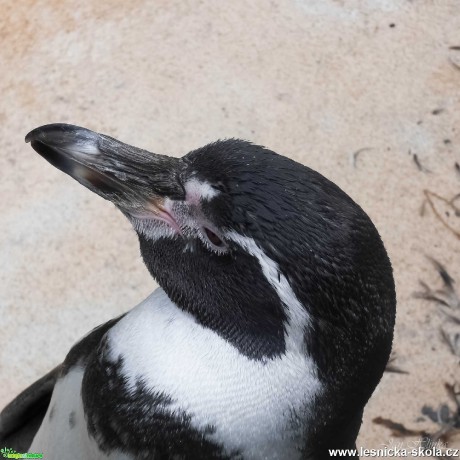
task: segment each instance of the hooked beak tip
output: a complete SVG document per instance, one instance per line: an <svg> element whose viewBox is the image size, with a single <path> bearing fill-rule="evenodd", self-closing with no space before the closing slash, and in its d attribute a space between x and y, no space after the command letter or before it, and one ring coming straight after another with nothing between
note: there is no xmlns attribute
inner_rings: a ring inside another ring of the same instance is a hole
<svg viewBox="0 0 460 460"><path fill-rule="evenodd" d="M69 125L57 123L52 124L44 125L31 130L25 137L25 143L29 143L35 140L39 140L45 138L47 133L59 131L59 130L64 131L66 127L71 127L76 128L72 125Z"/></svg>
<svg viewBox="0 0 460 460"><path fill-rule="evenodd" d="M123 143L111 137L80 127L72 125L59 123L45 125L34 129L26 135L25 141L31 144L32 148L54 166L72 177L86 187L107 199L120 205L125 202L146 200L154 191L156 195L174 197L183 195L182 187L177 178L176 172L179 165L179 160L162 155L157 155Z"/></svg>
<svg viewBox="0 0 460 460"><path fill-rule="evenodd" d="M58 148L67 153L80 154L96 154L100 153L99 144L101 136L97 133L90 130L73 125L61 123L55 123L38 127L29 132L25 138L25 143L32 143L36 141L54 148Z"/></svg>

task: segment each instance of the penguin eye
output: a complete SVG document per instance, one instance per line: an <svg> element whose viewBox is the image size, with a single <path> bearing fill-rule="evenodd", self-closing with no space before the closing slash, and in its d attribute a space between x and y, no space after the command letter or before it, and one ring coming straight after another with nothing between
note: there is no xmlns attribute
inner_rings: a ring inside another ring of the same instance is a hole
<svg viewBox="0 0 460 460"><path fill-rule="evenodd" d="M204 228L204 232L209 242L214 246L218 248L222 248L224 247L224 243L214 232L209 229L205 227Z"/></svg>

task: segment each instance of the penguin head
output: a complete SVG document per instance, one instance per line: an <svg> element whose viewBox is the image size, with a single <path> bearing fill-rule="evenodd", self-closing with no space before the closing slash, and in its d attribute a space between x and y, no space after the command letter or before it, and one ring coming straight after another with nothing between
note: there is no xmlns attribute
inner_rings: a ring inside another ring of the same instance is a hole
<svg viewBox="0 0 460 460"><path fill-rule="evenodd" d="M318 173L292 160L249 142L233 139L216 142L177 158L154 154L89 130L71 125L53 124L34 129L25 138L40 155L90 189L115 204L131 222L139 237L142 256L148 269L173 302L196 318L199 323L214 330L249 359L265 361L279 357L288 351L307 354L313 358L320 378L338 392L348 390L348 401L362 408L381 377L390 352L395 313L395 294L391 266L379 234L369 218L353 200L334 184Z"/></svg>

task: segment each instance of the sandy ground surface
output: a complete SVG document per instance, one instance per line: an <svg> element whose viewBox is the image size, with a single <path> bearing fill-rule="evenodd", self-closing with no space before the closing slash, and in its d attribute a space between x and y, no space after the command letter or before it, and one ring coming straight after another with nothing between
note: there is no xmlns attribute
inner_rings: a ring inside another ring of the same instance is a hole
<svg viewBox="0 0 460 460"><path fill-rule="evenodd" d="M380 231L393 263L398 295L398 312L394 348L397 354L396 364L409 374L386 374L367 408L358 446L377 447L393 442L390 430L371 422L376 416L390 418L414 429L436 430L436 426L420 415L421 406L449 403L443 383L459 380L459 360L440 339L439 327L447 322L434 304L413 297L421 278L436 289L443 285L425 255L433 256L446 265L453 278L460 279L459 218L453 206L430 194L435 211L429 204L421 215L425 189L449 200L459 192L460 176L454 165L460 161L460 51L449 48L460 45L460 6L457 0L385 0L236 1L224 3L195 1L82 1L76 5L68 1L1 1L0 29L0 129L2 148L0 154L0 313L2 321L0 355L0 406L63 359L70 346L91 328L133 307L155 287L140 259L137 240L128 223L115 208L46 163L22 141L30 129L49 122L67 122L82 125L152 151L178 156L217 138L238 137L260 143L316 169L342 187L367 211Z"/></svg>

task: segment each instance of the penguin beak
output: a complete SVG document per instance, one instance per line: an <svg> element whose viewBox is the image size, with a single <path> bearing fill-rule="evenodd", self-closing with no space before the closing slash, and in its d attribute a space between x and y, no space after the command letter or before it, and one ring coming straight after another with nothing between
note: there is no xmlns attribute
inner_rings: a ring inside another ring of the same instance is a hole
<svg viewBox="0 0 460 460"><path fill-rule="evenodd" d="M141 214L161 210L165 198L184 199L185 191L179 180L182 163L180 159L152 153L123 143L115 139L84 128L66 124L50 124L35 129L28 133L25 139L43 157L54 166L72 177L86 187L104 198L113 202L126 214Z"/></svg>

